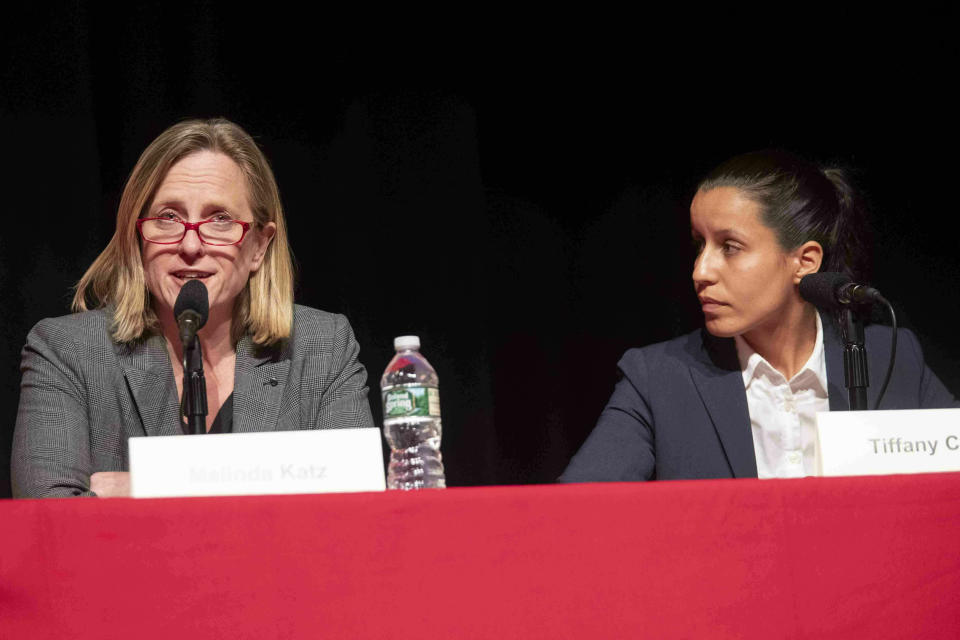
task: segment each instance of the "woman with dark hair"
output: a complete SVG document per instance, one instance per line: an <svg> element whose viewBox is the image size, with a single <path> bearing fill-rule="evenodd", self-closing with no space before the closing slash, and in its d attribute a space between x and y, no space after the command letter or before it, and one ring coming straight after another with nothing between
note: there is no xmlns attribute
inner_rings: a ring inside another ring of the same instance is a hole
<svg viewBox="0 0 960 640"><path fill-rule="evenodd" d="M692 279L704 313L705 329L670 341L627 351L618 364L621 378L597 425L560 478L564 482L737 477L800 477L816 474L815 415L818 411L850 409L843 384L842 347L835 323L800 296L798 286L803 276L821 271L842 272L856 279L865 264L863 244L864 221L857 197L840 170L820 168L784 151L760 151L734 157L713 170L700 184L690 208L692 236L697 247ZM925 364L916 337L904 329L899 336L895 367L881 409L952 407L956 401ZM868 370L885 372L890 356L890 327L867 326ZM871 386L867 400L874 407L877 389Z"/></svg>

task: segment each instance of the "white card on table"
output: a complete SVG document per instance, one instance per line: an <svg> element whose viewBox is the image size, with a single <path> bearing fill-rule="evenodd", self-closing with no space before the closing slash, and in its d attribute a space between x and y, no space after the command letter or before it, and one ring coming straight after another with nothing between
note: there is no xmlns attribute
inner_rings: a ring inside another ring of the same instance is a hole
<svg viewBox="0 0 960 640"><path fill-rule="evenodd" d="M362 428L227 434L139 437L129 439L132 497L168 497L378 491L385 489L382 447L379 428Z"/></svg>
<svg viewBox="0 0 960 640"><path fill-rule="evenodd" d="M960 409L929 409L925 410L857 411L817 412L817 454L820 476L877 475L934 472L960 471Z"/></svg>

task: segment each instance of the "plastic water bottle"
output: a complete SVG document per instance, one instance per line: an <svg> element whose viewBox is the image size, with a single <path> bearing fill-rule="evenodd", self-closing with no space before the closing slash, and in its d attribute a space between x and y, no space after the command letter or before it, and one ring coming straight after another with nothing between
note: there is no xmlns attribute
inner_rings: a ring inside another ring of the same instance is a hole
<svg viewBox="0 0 960 640"><path fill-rule="evenodd" d="M391 449L387 478L387 488L394 489L445 488L445 480L440 447L442 428L437 373L419 351L420 345L419 336L401 336L394 339L396 354L388 365L381 380L384 417L384 435Z"/></svg>

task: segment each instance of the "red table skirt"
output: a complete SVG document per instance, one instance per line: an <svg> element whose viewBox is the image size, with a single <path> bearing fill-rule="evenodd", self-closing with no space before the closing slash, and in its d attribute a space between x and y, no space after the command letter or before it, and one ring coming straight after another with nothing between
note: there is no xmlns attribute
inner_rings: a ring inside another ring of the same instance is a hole
<svg viewBox="0 0 960 640"><path fill-rule="evenodd" d="M59 499L0 502L0 638L299 638L303 637L392 638L617 638L621 637L856 638L955 638L960 636L960 473L844 479L740 480L449 489L404 493L140 500Z"/></svg>

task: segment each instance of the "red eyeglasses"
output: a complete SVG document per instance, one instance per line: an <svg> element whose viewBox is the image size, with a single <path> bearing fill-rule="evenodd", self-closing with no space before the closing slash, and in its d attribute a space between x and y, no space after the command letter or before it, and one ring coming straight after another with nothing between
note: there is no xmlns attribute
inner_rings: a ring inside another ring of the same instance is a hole
<svg viewBox="0 0 960 640"><path fill-rule="evenodd" d="M195 230L202 243L213 246L227 246L239 244L243 239L252 225L248 222L233 220L219 220L213 219L195 223L187 222L175 217L156 217L137 219L137 228L142 238L148 242L160 244L176 244L182 241L189 230Z"/></svg>

